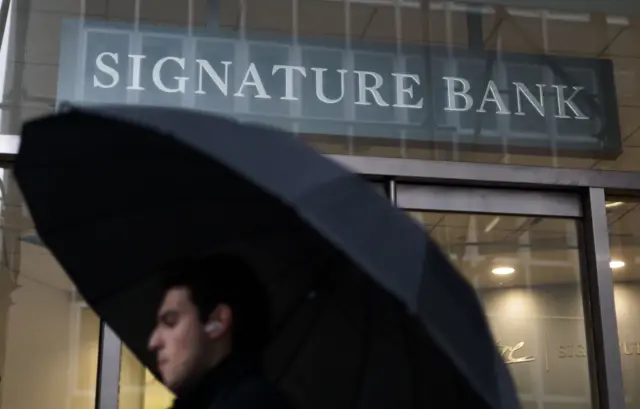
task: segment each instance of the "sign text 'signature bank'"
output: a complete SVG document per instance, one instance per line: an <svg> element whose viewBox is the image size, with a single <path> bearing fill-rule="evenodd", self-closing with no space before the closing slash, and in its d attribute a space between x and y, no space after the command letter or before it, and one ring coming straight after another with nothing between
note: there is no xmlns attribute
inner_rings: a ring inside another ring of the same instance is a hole
<svg viewBox="0 0 640 409"><path fill-rule="evenodd" d="M422 86L424 82L418 73L389 72L386 76L374 71L335 69L331 74L339 85L339 91L334 95L327 95L326 85L329 68L280 64L273 65L265 72L261 72L252 61L242 72L239 85L230 84L230 71L235 69L233 61L219 61L213 64L206 59L195 59L195 77L188 76L186 58L167 55L151 62L145 54L130 54L123 56L117 53L104 51L95 58L95 73L92 77L93 87L107 89L115 87L122 81L120 65L129 66L132 73L128 78L126 89L132 91L145 91L141 76L143 72L151 74L152 83L157 90L164 93L187 93L187 82L194 81L196 94L218 93L226 97L266 99L278 98L285 101L299 101L303 93L295 86L301 82L311 82L315 91L311 97L324 104L336 104L344 101L346 84L352 84L356 87L354 105L412 109L424 109L424 97L416 98L415 88ZM545 94L552 94L555 101L553 114L556 118L585 120L589 119L575 103L575 98L585 87L556 84L534 84L534 92L523 82L513 81L509 86L513 87L516 98L515 112L511 112L495 80L490 80L482 86L482 100L476 101L471 93L471 83L465 78L450 76L442 76L442 85L446 90L445 111L473 111L486 114L489 105L497 115L526 115L522 104L528 103L540 117L545 117ZM270 82L279 81L278 93L274 95L267 91L264 81L265 76ZM163 71L167 65L176 67L180 74L172 77L167 81ZM379 90L389 81L394 92L386 99Z"/></svg>
<svg viewBox="0 0 640 409"><path fill-rule="evenodd" d="M322 135L333 138L375 138L388 146L411 142L418 146L493 151L528 154L615 157L622 151L612 66L608 60L476 51L450 48L403 45L400 51L395 45L354 42L346 49L344 42L325 39L299 39L295 44L287 37L252 37L250 32L240 40L234 32L187 36L184 31L143 27L134 32L126 23L66 21L63 26L57 102L137 104L185 107L220 113L245 120L273 125L304 134Z"/></svg>

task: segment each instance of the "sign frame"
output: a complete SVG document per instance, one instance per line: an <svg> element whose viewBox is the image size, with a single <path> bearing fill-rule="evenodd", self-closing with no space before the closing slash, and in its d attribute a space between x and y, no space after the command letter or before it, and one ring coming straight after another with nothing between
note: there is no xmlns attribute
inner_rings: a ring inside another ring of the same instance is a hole
<svg viewBox="0 0 640 409"><path fill-rule="evenodd" d="M184 49L192 51L199 41L214 41L232 43L238 50L235 55L243 55L247 60L250 46L287 48L291 60L300 60L303 50L326 49L344 53L346 60L354 59L354 53L387 54L396 58L395 67L413 57L422 58L426 66L435 67L434 61L459 64L470 61L482 62L487 68L485 74L509 64L525 67L540 67L548 72L550 76L562 78L566 81L559 85L549 82L550 87L566 87L570 91L575 85L571 83L571 70L590 72L597 92L579 94L581 104L589 108L590 121L597 130L564 137L558 134L559 123L563 121L585 121L580 119L557 119L555 115L545 115L546 132L533 132L529 135L521 136L506 125L508 115L489 114L496 117L496 129L487 131L483 123L490 115L472 114L474 127L446 126L437 125L439 110L443 103L429 87L433 88L433 69L422 72L424 80L419 86L424 100L424 120L419 123L403 123L398 117L407 117L406 109L395 109L394 120L386 123L366 122L352 116L343 121L332 119L303 117L300 106L292 106L289 113L275 117L246 109L247 102L235 101L232 116L241 121L253 121L284 128L312 141L328 143L343 143L352 137L365 146L401 147L407 149L437 149L447 151L557 156L614 160L623 152L612 60L471 50L451 47L381 44L352 39L347 49L344 40L302 37L284 37L266 33L250 32L243 34L229 30L217 30L213 35L210 29L193 30L140 25L136 30L132 24L91 20L64 20L62 28L57 103L86 104L112 102L85 98L87 83L87 47L91 33L99 32L128 37L130 54L139 52L146 38L166 38L185 42ZM488 91L485 87L472 88L468 93L475 101L484 100ZM179 106L200 109L193 101L195 97L187 92ZM134 92L127 92L127 98L116 103L140 103ZM447 112L448 118L455 116L457 112ZM446 92L456 92L453 87Z"/></svg>

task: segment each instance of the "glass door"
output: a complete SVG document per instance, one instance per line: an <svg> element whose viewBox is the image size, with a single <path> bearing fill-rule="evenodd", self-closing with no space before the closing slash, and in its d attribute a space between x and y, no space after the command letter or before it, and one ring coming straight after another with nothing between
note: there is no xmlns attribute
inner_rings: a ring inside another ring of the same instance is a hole
<svg viewBox="0 0 640 409"><path fill-rule="evenodd" d="M400 185L396 190L396 203L427 229L465 278L475 289L483 305L494 335L497 349L507 364L514 378L523 408L549 409L554 408L591 408L592 404L583 295L579 220L583 216L579 196L520 191L476 189Z"/></svg>

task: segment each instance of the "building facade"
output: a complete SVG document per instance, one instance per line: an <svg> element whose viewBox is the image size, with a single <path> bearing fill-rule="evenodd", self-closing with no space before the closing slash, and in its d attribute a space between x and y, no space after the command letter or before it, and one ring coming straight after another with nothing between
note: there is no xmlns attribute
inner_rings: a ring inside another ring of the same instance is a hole
<svg viewBox="0 0 640 409"><path fill-rule="evenodd" d="M0 157L3 166L0 283L0 409L160 409L168 406L172 398L86 305L49 252L39 242L10 171L23 121L54 111L63 104L121 103L187 107L280 127L296 133L320 151L363 175L430 232L479 294L492 327L497 347L514 375L523 409L640 408L640 315L635 314L640 297L640 131L640 3L628 0L479 0L473 3L413 0L2 0L0 11L1 50Z"/></svg>

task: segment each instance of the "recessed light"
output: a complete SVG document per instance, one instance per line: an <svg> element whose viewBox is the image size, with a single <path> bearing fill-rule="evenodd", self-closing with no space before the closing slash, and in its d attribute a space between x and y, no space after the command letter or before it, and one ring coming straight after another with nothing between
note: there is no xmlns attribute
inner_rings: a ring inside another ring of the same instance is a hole
<svg viewBox="0 0 640 409"><path fill-rule="evenodd" d="M611 269L619 269L624 267L625 266L625 262L623 261L617 260L612 260L609 265Z"/></svg>
<svg viewBox="0 0 640 409"><path fill-rule="evenodd" d="M515 269L511 267L497 267L492 270L492 272L493 274L498 275L509 275L514 273L515 271Z"/></svg>

